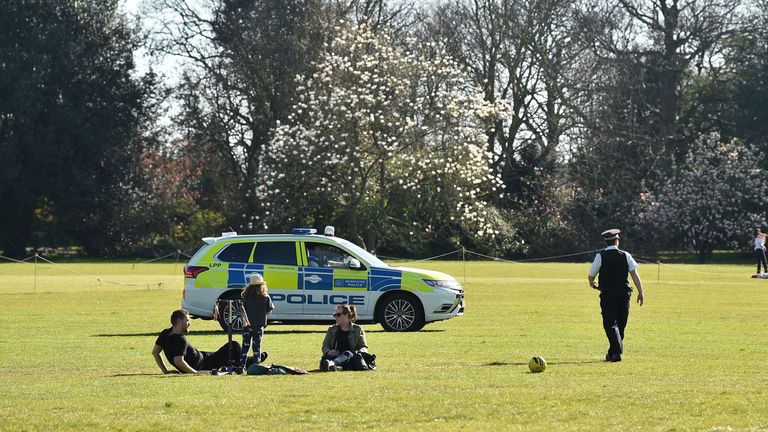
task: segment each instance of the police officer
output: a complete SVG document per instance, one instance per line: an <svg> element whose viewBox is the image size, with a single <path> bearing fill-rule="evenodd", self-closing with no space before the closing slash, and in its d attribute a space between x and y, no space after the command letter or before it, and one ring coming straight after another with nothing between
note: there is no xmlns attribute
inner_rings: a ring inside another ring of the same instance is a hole
<svg viewBox="0 0 768 432"><path fill-rule="evenodd" d="M637 302L642 307L644 300L644 294L640 277L637 271L638 265L629 253L618 249L620 229L608 229L601 234L606 248L597 254L589 270L588 280L591 287L600 291L600 303L604 329L610 344L609 350L605 357L606 361L620 362L623 351L624 332L628 319L632 289L629 284L627 276L631 274L634 284L637 289ZM595 285L595 279L597 275L599 285Z"/></svg>

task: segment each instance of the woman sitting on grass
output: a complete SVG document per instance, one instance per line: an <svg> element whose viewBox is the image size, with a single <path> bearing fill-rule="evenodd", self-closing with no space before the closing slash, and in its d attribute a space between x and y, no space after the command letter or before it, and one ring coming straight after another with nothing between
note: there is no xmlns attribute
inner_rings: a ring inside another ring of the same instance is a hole
<svg viewBox="0 0 768 432"><path fill-rule="evenodd" d="M320 371L355 370L362 370L375 369L374 361L376 357L368 354L368 348L364 330L361 326L354 323L357 318L356 307L343 304L336 307L333 315L337 323L329 328L323 342L322 348L323 356L320 363Z"/></svg>

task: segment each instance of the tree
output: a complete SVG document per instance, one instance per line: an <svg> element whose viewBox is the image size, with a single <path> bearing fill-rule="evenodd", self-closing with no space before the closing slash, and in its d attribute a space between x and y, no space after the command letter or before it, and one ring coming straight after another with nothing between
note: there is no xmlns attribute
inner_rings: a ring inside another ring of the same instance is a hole
<svg viewBox="0 0 768 432"><path fill-rule="evenodd" d="M755 149L736 140L722 143L718 134L710 134L702 137L693 145L686 157L685 162L658 192L644 197L646 209L644 220L652 228L648 231L663 234L660 245L672 247L690 245L702 261L708 260L715 248L740 249L751 230L765 225L765 213L768 208L768 173L759 167L760 162Z"/></svg>
<svg viewBox="0 0 768 432"><path fill-rule="evenodd" d="M565 201L567 218L573 222L569 235L569 240L577 239L577 244L589 244L589 239L607 227L618 226L629 236L635 235L639 217L637 200L641 193L646 193L656 185L659 172L659 158L652 143L646 139L646 131L653 127L654 119L646 98L653 88L653 80L645 74L646 68L633 62L618 62L599 65L594 71L595 83L591 86L593 93L589 102L581 107L586 124L572 152L568 167L567 187L571 190L571 200Z"/></svg>
<svg viewBox="0 0 768 432"><path fill-rule="evenodd" d="M720 131L724 139L738 138L749 144L756 146L764 155L768 147L768 111L764 108L768 101L768 1L759 1L754 3L752 18L744 24L744 31L732 35L724 41L722 50L714 60L692 81L683 94L682 122L693 131ZM768 160L762 160L765 165Z"/></svg>
<svg viewBox="0 0 768 432"><path fill-rule="evenodd" d="M65 244L78 242L90 252L102 252L121 242L121 214L131 201L131 194L141 183L139 159L145 140L144 134L152 112L148 101L155 88L153 76L135 77L133 54L140 42L135 30L118 11L117 1L67 1L11 0L4 3L0 21L3 31L0 35L0 151L3 155L3 169L0 175L0 211L3 215L3 223L0 227L0 244L8 255L25 255L25 247L37 242ZM33 232L42 230L41 226L53 228L45 231L58 237L35 238Z"/></svg>
<svg viewBox="0 0 768 432"><path fill-rule="evenodd" d="M570 223L564 207L569 197L566 173L568 150L577 142L583 126L583 104L592 90L590 51L583 49L575 32L574 2L560 0L453 0L435 8L422 31L456 59L470 83L481 89L484 99L490 103L504 103L511 108L492 121L481 126L486 138L486 150L492 154L491 166L504 182L504 198L496 197L494 202L527 241L526 251L534 253L559 251L573 240L572 229L565 229ZM565 239L552 234L568 232Z"/></svg>
<svg viewBox="0 0 768 432"><path fill-rule="evenodd" d="M685 157L688 140L680 136L680 125L679 120L682 88L693 66L699 71L705 67L704 60L717 54L724 39L740 30L742 1L696 0L617 0L600 0L588 5L584 12L585 31L599 55L611 61L630 62L643 68L643 76L647 77L652 85L647 98L648 108L653 117L652 127L644 131L646 139L664 168L670 167L674 160Z"/></svg>
<svg viewBox="0 0 768 432"><path fill-rule="evenodd" d="M265 155L258 196L267 209L266 218L253 221L265 227L334 224L345 227L350 237L374 250L383 244L400 245L410 252L421 251L432 241L457 242L465 238L494 238L499 230L488 222L493 211L484 201L499 182L488 169L488 154L483 150L479 126L484 121L491 121L503 107L487 104L478 96L470 97L455 66L448 57L427 59L412 51L395 48L384 33L374 33L368 25L348 26L343 22L338 25L338 33L327 45L312 75L299 80L299 95L289 120L277 128L270 152Z"/></svg>
<svg viewBox="0 0 768 432"><path fill-rule="evenodd" d="M558 153L563 136L576 125L568 113L581 93L573 79L579 55L572 33L571 2L556 0L479 0L456 0L436 9L426 31L456 59L461 67L467 71L467 79L482 90L484 99L490 103L503 102L511 107L506 114L485 125L486 149L493 155L492 166L504 181L506 198L500 205L513 208L530 206L549 194L551 186L546 182L558 169Z"/></svg>
<svg viewBox="0 0 768 432"><path fill-rule="evenodd" d="M287 119L295 92L294 76L305 73L324 39L324 27L331 14L319 0L213 0L195 3L182 0L157 0L155 6L155 19L159 24L154 50L159 53L177 56L184 61L184 75L176 93L182 110L175 120L175 125L186 140L185 151L205 162L199 186L201 205L221 213L229 226L246 228L249 218L264 211L252 193L258 185L260 163L268 149L276 123Z"/></svg>

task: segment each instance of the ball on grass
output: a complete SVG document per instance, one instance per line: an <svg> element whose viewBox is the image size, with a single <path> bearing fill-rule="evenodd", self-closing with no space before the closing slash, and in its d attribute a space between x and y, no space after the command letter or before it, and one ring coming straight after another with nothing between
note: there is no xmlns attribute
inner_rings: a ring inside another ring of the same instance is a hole
<svg viewBox="0 0 768 432"><path fill-rule="evenodd" d="M545 358L538 356L534 356L529 362L529 368L532 373L536 373L543 372L546 368L547 364Z"/></svg>

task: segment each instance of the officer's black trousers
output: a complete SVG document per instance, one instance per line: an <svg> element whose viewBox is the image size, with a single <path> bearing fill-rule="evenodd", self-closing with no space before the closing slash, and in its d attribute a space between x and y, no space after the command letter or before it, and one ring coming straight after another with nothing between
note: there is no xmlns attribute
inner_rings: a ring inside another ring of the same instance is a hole
<svg viewBox="0 0 768 432"><path fill-rule="evenodd" d="M630 305L629 294L611 295L606 295L604 292L600 297L600 302L603 321L603 326L610 345L608 353L609 356L616 355L621 355L623 352L623 346L624 332L628 319Z"/></svg>
<svg viewBox="0 0 768 432"><path fill-rule="evenodd" d="M755 249L755 254L757 261L757 274L761 274L761 265L762 263L763 271L768 272L768 263L766 259L766 253L764 249Z"/></svg>

